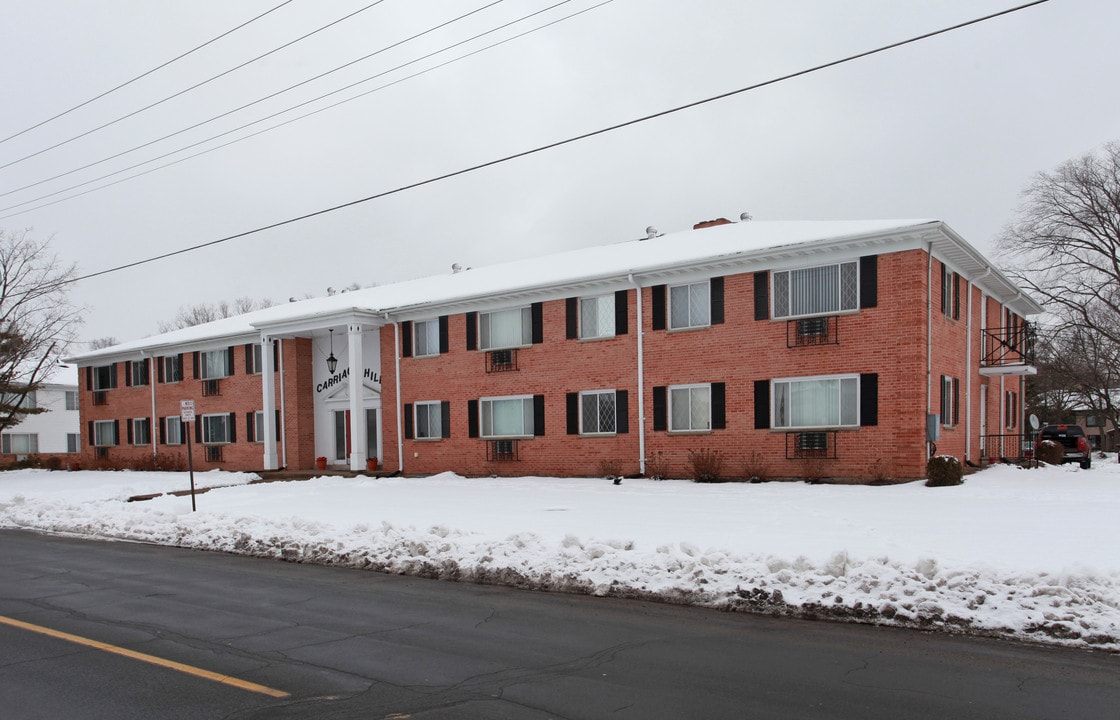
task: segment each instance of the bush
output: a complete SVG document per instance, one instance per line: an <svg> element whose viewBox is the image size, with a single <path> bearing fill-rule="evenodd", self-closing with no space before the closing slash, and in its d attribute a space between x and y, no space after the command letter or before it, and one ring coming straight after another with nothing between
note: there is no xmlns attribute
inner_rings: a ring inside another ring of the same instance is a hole
<svg viewBox="0 0 1120 720"><path fill-rule="evenodd" d="M868 469L867 473L872 485L886 485L893 483L893 478L890 469L889 463L882 458L879 458L872 462Z"/></svg>
<svg viewBox="0 0 1120 720"><path fill-rule="evenodd" d="M49 470L54 471L60 470L62 466L62 461L60 457L52 455L53 456L48 456L44 462L44 467Z"/></svg>
<svg viewBox="0 0 1120 720"><path fill-rule="evenodd" d="M665 480L669 475L670 464L663 452L659 451L655 456L646 459L646 476L655 480Z"/></svg>
<svg viewBox="0 0 1120 720"><path fill-rule="evenodd" d="M761 452L753 451L747 458L744 468L744 476L749 482L756 483L766 482L769 478L769 466Z"/></svg>
<svg viewBox="0 0 1120 720"><path fill-rule="evenodd" d="M186 461L182 454L161 453L153 455L146 454L141 457L128 461L126 468L135 471L154 471L177 472L185 471L187 467Z"/></svg>
<svg viewBox="0 0 1120 720"><path fill-rule="evenodd" d="M609 480L616 480L622 476L621 467L621 463L616 460L601 460L598 464L598 475Z"/></svg>
<svg viewBox="0 0 1120 720"><path fill-rule="evenodd" d="M1060 443L1052 440L1044 440L1039 443L1037 451L1037 459L1041 462L1052 465L1061 465L1064 459L1065 449Z"/></svg>
<svg viewBox="0 0 1120 720"><path fill-rule="evenodd" d="M697 451L688 450L689 462L692 472L692 477L695 482L719 482L723 461L722 452L705 449Z"/></svg>
<svg viewBox="0 0 1120 720"><path fill-rule="evenodd" d="M828 468L827 464L823 458L815 457L810 457L803 460L803 467L802 478L806 483L815 484L822 482L828 475Z"/></svg>
<svg viewBox="0 0 1120 720"><path fill-rule="evenodd" d="M930 458L927 464L927 478L926 487L940 487L960 485L963 481L963 469L959 460L953 456L940 455Z"/></svg>

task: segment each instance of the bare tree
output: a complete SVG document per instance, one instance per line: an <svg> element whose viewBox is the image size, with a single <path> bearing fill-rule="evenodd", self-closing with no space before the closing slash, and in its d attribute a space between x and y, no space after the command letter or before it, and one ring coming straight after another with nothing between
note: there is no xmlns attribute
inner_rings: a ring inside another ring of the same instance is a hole
<svg viewBox="0 0 1120 720"><path fill-rule="evenodd" d="M96 350L115 346L121 342L116 337L110 336L106 336L89 341L88 345L90 350Z"/></svg>
<svg viewBox="0 0 1120 720"><path fill-rule="evenodd" d="M161 333L198 325L273 306L270 299L255 300L243 296L230 301L223 300L216 303L201 303L193 305L180 307L174 320L162 322L158 326Z"/></svg>
<svg viewBox="0 0 1120 720"><path fill-rule="evenodd" d="M15 232L0 231L0 430L15 425L25 416L42 410L27 407L26 396L37 389L51 373L70 344L81 321L81 311L70 302L68 295L69 284L76 275L76 264L63 264L49 248L49 240L39 241L31 237L29 229Z"/></svg>

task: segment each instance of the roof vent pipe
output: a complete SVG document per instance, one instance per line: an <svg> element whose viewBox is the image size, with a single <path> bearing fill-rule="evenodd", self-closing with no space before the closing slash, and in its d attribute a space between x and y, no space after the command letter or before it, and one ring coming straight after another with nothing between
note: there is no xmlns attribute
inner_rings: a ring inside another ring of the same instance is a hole
<svg viewBox="0 0 1120 720"><path fill-rule="evenodd" d="M749 221L753 219L752 215L748 212L744 212L740 214L740 221L744 222Z"/></svg>
<svg viewBox="0 0 1120 720"><path fill-rule="evenodd" d="M657 237L662 234L652 225L646 228L646 239L652 239Z"/></svg>
<svg viewBox="0 0 1120 720"><path fill-rule="evenodd" d="M462 270L462 266L458 263L454 263L451 268L453 273L460 273Z"/></svg>

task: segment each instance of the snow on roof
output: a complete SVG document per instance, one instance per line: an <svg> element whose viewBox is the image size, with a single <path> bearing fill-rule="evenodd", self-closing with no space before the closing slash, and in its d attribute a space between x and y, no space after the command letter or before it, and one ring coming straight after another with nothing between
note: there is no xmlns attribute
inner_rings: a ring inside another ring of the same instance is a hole
<svg viewBox="0 0 1120 720"><path fill-rule="evenodd" d="M667 234L656 237L580 249L352 291L275 306L78 355L70 360L78 362L179 346L220 345L224 340L258 336L262 329L356 312L383 316L423 307L442 306L483 298L572 286L597 280L645 274L769 254L791 246L807 246L901 233L917 232L944 227L935 219L904 220L739 222ZM940 236L951 239L953 245L981 257L951 231Z"/></svg>

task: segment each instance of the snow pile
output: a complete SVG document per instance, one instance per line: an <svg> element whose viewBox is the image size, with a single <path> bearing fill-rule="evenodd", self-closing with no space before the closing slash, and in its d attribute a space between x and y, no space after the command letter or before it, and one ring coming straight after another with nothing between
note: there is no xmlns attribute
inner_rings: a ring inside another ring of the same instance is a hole
<svg viewBox="0 0 1120 720"><path fill-rule="evenodd" d="M196 486L217 488L199 496L192 514L190 496L164 494L190 487L186 473L0 472L0 526L133 540L439 578L695 604L719 608L974 632L1120 650L1120 466L1110 457L1087 471L1071 466L1027 470L997 466L968 477L964 486L928 489L919 483L888 487L808 485L800 483L711 484L671 481L534 478L466 479L449 473L426 479L319 478L308 481L248 485L254 475L213 472L196 475ZM127 502L130 496L159 494L144 502Z"/></svg>

